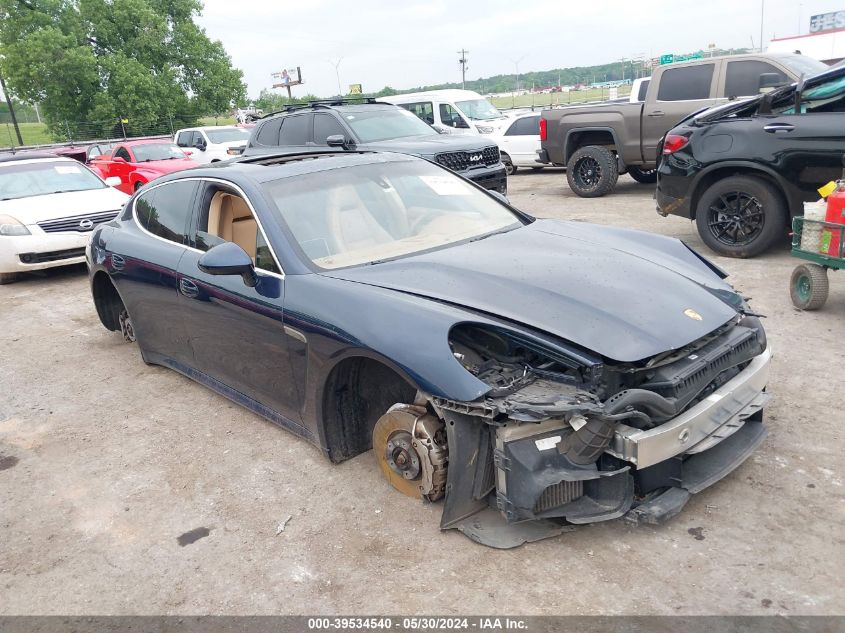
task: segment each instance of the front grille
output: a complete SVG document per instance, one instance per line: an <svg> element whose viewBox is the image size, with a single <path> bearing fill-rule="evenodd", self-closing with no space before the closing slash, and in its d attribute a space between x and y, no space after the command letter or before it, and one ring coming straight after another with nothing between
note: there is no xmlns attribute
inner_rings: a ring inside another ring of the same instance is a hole
<svg viewBox="0 0 845 633"><path fill-rule="evenodd" d="M475 151L460 151L456 152L442 153L435 155L435 161L439 164L444 166L454 171L460 172L479 167L489 167L498 164L500 160L499 149L495 146L491 146Z"/></svg>
<svg viewBox="0 0 845 633"><path fill-rule="evenodd" d="M75 216L40 222L37 224L42 230L48 233L59 232L88 232L98 225L112 220L119 214L118 210Z"/></svg>
<svg viewBox="0 0 845 633"><path fill-rule="evenodd" d="M78 248L38 253L26 253L18 255L23 264L32 264L50 262L85 256L85 247Z"/></svg>
<svg viewBox="0 0 845 633"><path fill-rule="evenodd" d="M539 497L535 503L533 511L536 515L566 504L583 496L583 481L564 481L547 487Z"/></svg>

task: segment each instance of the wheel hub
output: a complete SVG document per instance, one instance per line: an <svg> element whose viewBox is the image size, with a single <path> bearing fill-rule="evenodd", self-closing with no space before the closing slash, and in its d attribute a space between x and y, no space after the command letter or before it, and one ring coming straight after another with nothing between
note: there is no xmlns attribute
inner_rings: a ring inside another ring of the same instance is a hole
<svg viewBox="0 0 845 633"><path fill-rule="evenodd" d="M445 494L448 454L443 421L427 412L425 407L397 404L378 420L373 430L373 450L382 472L393 487L408 496L434 501Z"/></svg>
<svg viewBox="0 0 845 633"><path fill-rule="evenodd" d="M392 470L406 479L411 480L418 478L420 474L420 460L412 446L413 440L409 432L403 431L399 431L392 434L389 439L385 449L385 458Z"/></svg>
<svg viewBox="0 0 845 633"><path fill-rule="evenodd" d="M743 192L737 192L727 195L722 195L710 208L710 216L708 225L713 236L719 241L728 245L742 245L747 244L754 240L762 230L765 218L762 205L755 197Z"/></svg>

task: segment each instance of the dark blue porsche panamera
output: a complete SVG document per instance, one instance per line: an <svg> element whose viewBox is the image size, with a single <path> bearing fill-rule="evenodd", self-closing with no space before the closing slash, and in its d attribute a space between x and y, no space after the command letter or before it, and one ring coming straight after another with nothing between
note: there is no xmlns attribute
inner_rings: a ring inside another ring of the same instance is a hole
<svg viewBox="0 0 845 633"><path fill-rule="evenodd" d="M372 449L382 473L399 492L433 501L444 497L441 528L456 528L487 546L508 547L560 533L569 525L626 517L629 521L658 523L679 512L689 497L733 471L765 438L762 415L771 354L760 321L714 266L679 241L649 234L571 222L536 220L442 167L407 155L321 152L263 156L182 172L161 179L136 193L116 220L96 228L88 249L92 294L102 324L138 344L144 361L170 367L313 442L336 463Z"/></svg>

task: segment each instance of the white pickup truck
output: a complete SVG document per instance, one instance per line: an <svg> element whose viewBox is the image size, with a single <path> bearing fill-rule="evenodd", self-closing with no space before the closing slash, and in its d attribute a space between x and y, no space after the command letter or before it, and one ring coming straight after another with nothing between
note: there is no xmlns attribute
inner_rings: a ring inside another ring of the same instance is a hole
<svg viewBox="0 0 845 633"><path fill-rule="evenodd" d="M191 158L197 162L206 164L230 159L241 154L246 145L250 135L250 130L241 127L231 126L206 126L178 130L174 136L174 141L179 147L189 149L191 153Z"/></svg>

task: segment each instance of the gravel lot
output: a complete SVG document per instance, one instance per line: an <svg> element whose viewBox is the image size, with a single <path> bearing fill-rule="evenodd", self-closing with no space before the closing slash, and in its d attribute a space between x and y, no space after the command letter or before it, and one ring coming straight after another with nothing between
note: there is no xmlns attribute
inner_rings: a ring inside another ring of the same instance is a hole
<svg viewBox="0 0 845 633"><path fill-rule="evenodd" d="M822 311L802 314L791 306L787 285L795 261L784 247L759 259L742 261L712 257L764 315L775 358L770 390L776 397L766 412L770 435L755 456L721 483L694 497L682 514L665 526L633 528L619 521L584 527L560 537L505 552L482 548L455 531L438 532L440 504L423 504L393 492L377 470L371 453L334 466L314 447L168 369L144 365L136 348L102 328L94 312L83 267L51 272L0 288L0 613L5 614L278 614L512 613L523 614L844 614L845 597L842 582L845 506L842 392L845 274L832 275L831 299ZM615 195L586 201L571 194L560 171L519 172L511 180L511 201L532 214L637 228L679 237L709 255L688 221L656 216L650 188L622 177ZM206 536L182 546L177 538L200 527ZM289 515L286 529L277 536L277 526Z"/></svg>

